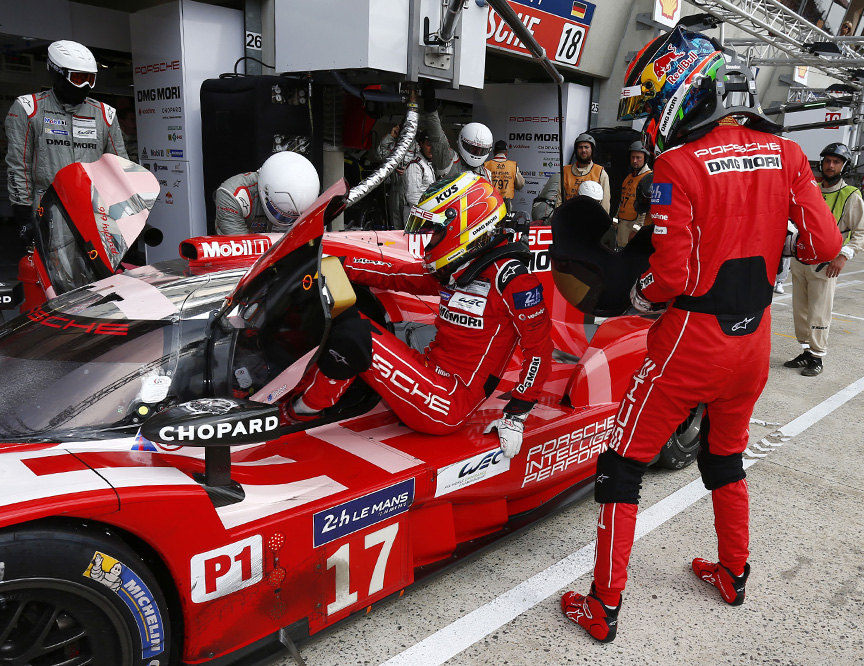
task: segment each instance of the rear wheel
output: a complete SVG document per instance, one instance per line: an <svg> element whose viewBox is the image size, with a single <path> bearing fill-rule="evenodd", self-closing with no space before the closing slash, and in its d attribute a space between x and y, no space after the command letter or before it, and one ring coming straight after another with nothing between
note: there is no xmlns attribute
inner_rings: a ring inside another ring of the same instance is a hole
<svg viewBox="0 0 864 666"><path fill-rule="evenodd" d="M65 526L56 530L43 527L25 527L0 532L0 559L4 568L0 586L0 666L164 666L168 664L170 633L167 605L155 579L141 558L120 540L99 532Z"/></svg>
<svg viewBox="0 0 864 666"><path fill-rule="evenodd" d="M687 418L676 429L661 450L657 462L658 466L668 469L681 469L689 465L695 460L698 453L700 442L700 434L705 405L700 404L693 408Z"/></svg>

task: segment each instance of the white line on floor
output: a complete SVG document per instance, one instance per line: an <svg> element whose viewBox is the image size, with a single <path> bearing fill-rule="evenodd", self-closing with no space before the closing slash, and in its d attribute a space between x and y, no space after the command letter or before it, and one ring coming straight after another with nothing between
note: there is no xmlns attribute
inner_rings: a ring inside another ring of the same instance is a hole
<svg viewBox="0 0 864 666"><path fill-rule="evenodd" d="M589 572L593 569L594 541L563 559L386 661L380 666L438 666L484 638ZM635 537L639 539L683 511L708 494L701 480L697 479L638 514ZM864 376L780 428L779 432L786 437L794 437L834 411L864 390ZM753 459L744 459L745 469L759 461Z"/></svg>

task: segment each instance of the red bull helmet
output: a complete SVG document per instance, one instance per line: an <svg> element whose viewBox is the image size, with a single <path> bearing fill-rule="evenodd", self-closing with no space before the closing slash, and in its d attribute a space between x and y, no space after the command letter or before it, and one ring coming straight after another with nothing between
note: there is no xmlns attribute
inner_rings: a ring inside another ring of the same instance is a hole
<svg viewBox="0 0 864 666"><path fill-rule="evenodd" d="M618 113L618 120L644 119L642 142L647 150L655 155L685 140L694 138L709 130L723 117L732 115L749 117L749 125L754 129L775 133L781 129L762 114L752 73L732 51L725 51L716 41L701 34L688 31L680 26L648 43L631 63L627 70Z"/></svg>

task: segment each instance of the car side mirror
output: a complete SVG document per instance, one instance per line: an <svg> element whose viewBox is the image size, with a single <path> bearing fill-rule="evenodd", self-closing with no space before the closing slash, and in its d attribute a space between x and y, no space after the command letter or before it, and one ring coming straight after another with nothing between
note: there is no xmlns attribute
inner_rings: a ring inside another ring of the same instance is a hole
<svg viewBox="0 0 864 666"><path fill-rule="evenodd" d="M236 445L263 442L276 436L280 426L279 406L232 398L201 398L171 407L149 418L141 428L142 435L151 441L176 446L205 447L205 470L203 475L195 474L195 480L204 486L216 506L222 506L243 500L245 494L241 486L230 478L230 447Z"/></svg>

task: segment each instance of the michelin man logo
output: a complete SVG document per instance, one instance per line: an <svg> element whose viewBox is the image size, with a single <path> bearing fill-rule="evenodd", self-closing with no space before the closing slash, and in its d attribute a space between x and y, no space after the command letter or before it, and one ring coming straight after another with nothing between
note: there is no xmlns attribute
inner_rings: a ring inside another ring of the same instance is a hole
<svg viewBox="0 0 864 666"><path fill-rule="evenodd" d="M123 565L116 560L107 571L104 568L104 559L101 553L96 552L91 566L88 573L84 573L92 579L101 583L116 593L120 588L122 581L121 575L123 570Z"/></svg>

